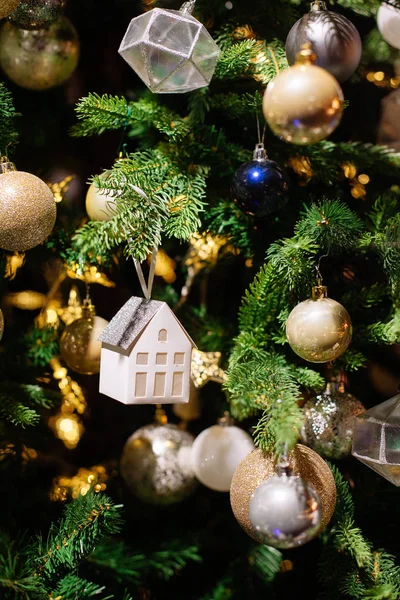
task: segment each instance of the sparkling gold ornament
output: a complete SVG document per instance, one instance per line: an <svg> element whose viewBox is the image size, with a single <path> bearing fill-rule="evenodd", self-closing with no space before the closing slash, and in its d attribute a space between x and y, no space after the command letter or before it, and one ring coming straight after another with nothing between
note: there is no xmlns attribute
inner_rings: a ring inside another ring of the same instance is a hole
<svg viewBox="0 0 400 600"><path fill-rule="evenodd" d="M100 221L109 221L114 216L116 207L115 200L115 194L105 189L101 189L94 183L92 183L89 188L86 197L86 212L91 220ZM101 180L107 178L107 172L100 175Z"/></svg>
<svg viewBox="0 0 400 600"><path fill-rule="evenodd" d="M0 19L2 19L8 16L18 5L20 0L0 0Z"/></svg>
<svg viewBox="0 0 400 600"><path fill-rule="evenodd" d="M61 18L66 4L66 0L21 0L15 10L10 14L9 19L15 26L27 30L31 30L44 29Z"/></svg>
<svg viewBox="0 0 400 600"><path fill-rule="evenodd" d="M323 69L315 65L316 55L312 52L310 44L305 44L299 54L295 65L281 72L267 87L263 101L263 110L265 118L274 133L279 137L290 143L302 145L316 143L328 137L337 127L341 119L343 107L343 95L340 85L332 75Z"/></svg>
<svg viewBox="0 0 400 600"><path fill-rule="evenodd" d="M5 23L0 32L0 66L9 78L15 83L23 88L35 90L45 90L62 84L72 75L78 63L79 57L79 42L76 30L68 18L64 17L46 29L29 31L16 27L10 23Z"/></svg>
<svg viewBox="0 0 400 600"><path fill-rule="evenodd" d="M191 434L171 424L162 424L156 423L140 428L128 439L124 448L121 460L121 473L131 492L138 498L144 502L157 505L166 505L176 503L181 501L192 493L197 485L191 464L191 449L194 438Z"/></svg>
<svg viewBox="0 0 400 600"><path fill-rule="evenodd" d="M2 310L0 308L0 339L1 341L4 331L4 319Z"/></svg>
<svg viewBox="0 0 400 600"><path fill-rule="evenodd" d="M251 498L256 489L267 479L274 477L276 473L275 458L273 454L265 454L258 449L252 452L241 462L234 475L232 481L230 493L231 504L234 515L239 524L247 534L259 543L263 543L263 536L255 530L250 520L249 511L249 506ZM336 488L333 476L327 464L317 453L298 443L289 458L291 468L294 475L299 475L304 481L312 486L319 496L321 503L321 526L317 533L321 532L327 525L332 517L336 502Z"/></svg>
<svg viewBox="0 0 400 600"><path fill-rule="evenodd" d="M333 361L344 353L351 342L352 334L352 325L350 316L345 308L339 303L327 297L327 286L318 285L312 289L312 298L298 304L291 312L286 324L286 336L293 351L302 358L310 362L321 363Z"/></svg>
<svg viewBox="0 0 400 600"><path fill-rule="evenodd" d="M4 157L0 163L0 248L5 250L21 252L32 248L44 241L52 231L56 217L56 206L53 195L45 183L34 175L20 171L16 171L15 166Z"/></svg>
<svg viewBox="0 0 400 600"><path fill-rule="evenodd" d="M108 321L95 315L94 308L88 301L85 301L82 311L82 317L74 321L66 327L61 337L60 344L60 350L62 358L71 369L79 373L88 375L99 373L100 367L101 342L97 341L102 330L108 325Z"/></svg>
<svg viewBox="0 0 400 600"><path fill-rule="evenodd" d="M221 358L221 352L203 352L194 348L192 352L191 369L191 377L194 384L197 388L201 388L209 381L214 381L218 383L223 383L226 379L225 372L218 366Z"/></svg>

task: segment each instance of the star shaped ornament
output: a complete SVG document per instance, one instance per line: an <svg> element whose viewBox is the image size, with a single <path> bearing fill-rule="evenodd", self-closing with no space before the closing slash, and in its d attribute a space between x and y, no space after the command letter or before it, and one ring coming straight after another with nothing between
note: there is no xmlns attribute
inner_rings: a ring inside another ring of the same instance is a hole
<svg viewBox="0 0 400 600"><path fill-rule="evenodd" d="M192 354L191 369L191 378L196 388L200 388L210 381L214 381L222 384L226 379L226 373L220 368L219 364L221 357L221 352L203 352L193 348Z"/></svg>

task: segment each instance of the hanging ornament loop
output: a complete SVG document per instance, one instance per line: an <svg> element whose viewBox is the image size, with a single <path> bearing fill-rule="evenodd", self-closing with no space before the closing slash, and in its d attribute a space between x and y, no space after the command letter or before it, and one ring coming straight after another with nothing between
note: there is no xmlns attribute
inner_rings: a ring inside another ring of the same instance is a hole
<svg viewBox="0 0 400 600"><path fill-rule="evenodd" d="M192 14L193 13L196 1L197 0L191 0L187 2L185 2L181 7L179 12Z"/></svg>
<svg viewBox="0 0 400 600"><path fill-rule="evenodd" d="M14 163L10 162L7 156L0 156L0 174L1 174L12 171L16 171L16 167L15 167Z"/></svg>

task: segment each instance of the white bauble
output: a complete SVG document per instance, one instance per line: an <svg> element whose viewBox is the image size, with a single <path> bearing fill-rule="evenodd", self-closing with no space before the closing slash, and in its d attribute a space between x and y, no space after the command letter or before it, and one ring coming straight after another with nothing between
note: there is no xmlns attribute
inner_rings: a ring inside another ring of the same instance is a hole
<svg viewBox="0 0 400 600"><path fill-rule="evenodd" d="M192 463L193 469L198 480L206 486L216 491L229 492L233 474L240 463L255 447L251 436L241 429L235 426L222 424L213 426L203 431L194 441L192 449Z"/></svg>
<svg viewBox="0 0 400 600"><path fill-rule="evenodd" d="M86 212L91 220L102 221L109 221L114 215L114 211L116 206L115 201L115 194L107 193L107 190L98 188L93 182L89 188L86 197ZM107 176L107 172L99 176L103 178Z"/></svg>
<svg viewBox="0 0 400 600"><path fill-rule="evenodd" d="M377 17L378 28L384 40L396 49L400 49L400 10L388 4L382 3L378 10Z"/></svg>

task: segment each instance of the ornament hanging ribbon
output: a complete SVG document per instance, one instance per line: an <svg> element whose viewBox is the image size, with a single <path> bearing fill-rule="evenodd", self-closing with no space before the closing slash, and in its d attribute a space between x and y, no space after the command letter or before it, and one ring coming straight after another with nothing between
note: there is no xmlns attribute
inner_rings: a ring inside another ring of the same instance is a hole
<svg viewBox="0 0 400 600"><path fill-rule="evenodd" d="M146 300L150 300L151 296L154 279L157 258L158 252L158 246L155 246L153 250L151 259L150 266L149 274L147 284L145 278L141 264L139 260L134 257L133 260L135 267L144 296ZM130 186L132 190L136 192L140 196L146 200L154 209L155 207L146 193L142 189L137 186L131 184Z"/></svg>

